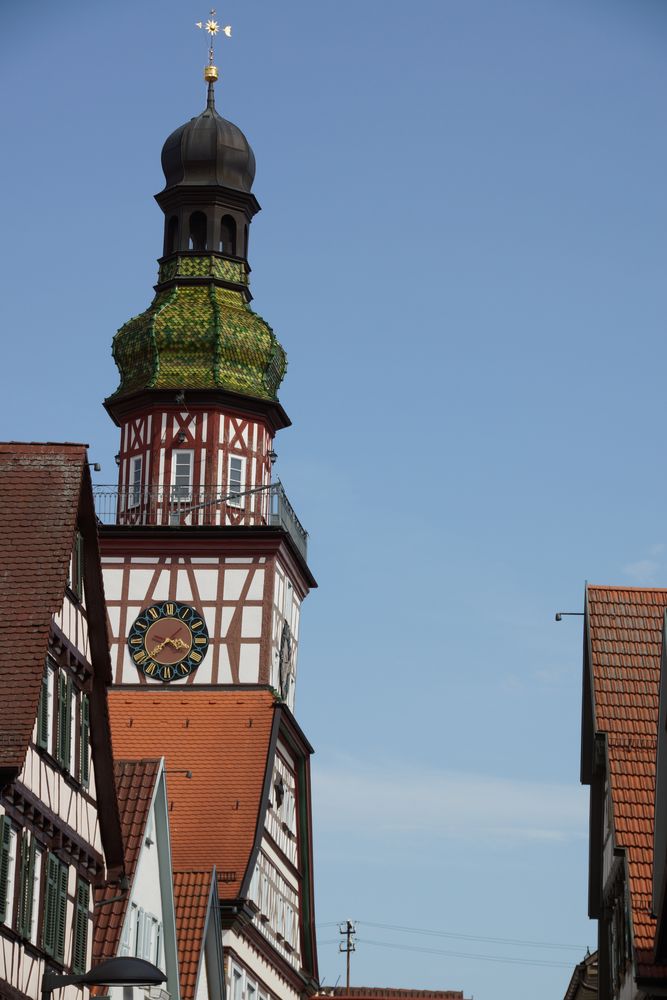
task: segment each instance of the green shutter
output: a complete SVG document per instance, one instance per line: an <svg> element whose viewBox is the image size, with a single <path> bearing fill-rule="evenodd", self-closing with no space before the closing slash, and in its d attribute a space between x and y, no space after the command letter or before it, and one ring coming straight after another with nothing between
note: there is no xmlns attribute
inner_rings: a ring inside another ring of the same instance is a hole
<svg viewBox="0 0 667 1000"><path fill-rule="evenodd" d="M11 825L9 820L5 815L0 818L0 921L5 921L7 912L7 894L9 871L11 840Z"/></svg>
<svg viewBox="0 0 667 1000"><path fill-rule="evenodd" d="M20 935L28 938L30 934L32 903L32 893L34 873L35 843L26 830L21 836L20 849L20 876L18 930Z"/></svg>
<svg viewBox="0 0 667 1000"><path fill-rule="evenodd" d="M47 854L46 881L44 897L44 909L42 943L44 951L54 957L55 951L58 894L58 884L60 869L60 863L54 854Z"/></svg>
<svg viewBox="0 0 667 1000"><path fill-rule="evenodd" d="M90 772L89 730L90 722L90 714L89 699L86 694L81 694L80 721L80 779L82 784L87 788L89 784Z"/></svg>
<svg viewBox="0 0 667 1000"><path fill-rule="evenodd" d="M71 763L71 716L72 682L62 670L59 674L58 697L58 737L57 758L60 765L66 769L70 769Z"/></svg>
<svg viewBox="0 0 667 1000"><path fill-rule="evenodd" d="M58 861L59 867L57 893L57 911L55 941L55 949L54 958L61 963L64 963L65 951L67 900L68 872L68 867Z"/></svg>
<svg viewBox="0 0 667 1000"><path fill-rule="evenodd" d="M43 674L38 709L37 740L37 745L44 749L49 749L48 743L49 731L49 709L48 686L48 666L46 666Z"/></svg>
<svg viewBox="0 0 667 1000"><path fill-rule="evenodd" d="M74 974L80 974L86 971L87 944L89 913L90 885L78 877L77 882L75 910L74 938L72 963Z"/></svg>

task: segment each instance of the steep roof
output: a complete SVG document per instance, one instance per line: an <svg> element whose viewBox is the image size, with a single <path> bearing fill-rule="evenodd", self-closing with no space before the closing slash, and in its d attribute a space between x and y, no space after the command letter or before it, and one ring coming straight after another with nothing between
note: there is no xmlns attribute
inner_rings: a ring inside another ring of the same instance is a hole
<svg viewBox="0 0 667 1000"><path fill-rule="evenodd" d="M199 689L194 684L185 691L174 688L156 690L148 685L141 689L112 689L109 693L114 749L120 756L164 755L168 777L169 813L173 867L178 870L218 870L219 898L237 898L252 855L259 822L266 769L270 750L275 707L274 697L268 690Z"/></svg>
<svg viewBox="0 0 667 1000"><path fill-rule="evenodd" d="M385 987L335 987L321 990L313 1000L320 1000L327 997L342 998L351 998L351 1000L383 1000L384 997L388 1000L464 1000L464 995L462 991L393 988Z"/></svg>
<svg viewBox="0 0 667 1000"><path fill-rule="evenodd" d="M86 467L86 446L82 444L34 444L0 443L0 508L2 512L2 529L0 533L0 642L4 650L11 650L13 655L0 657L0 685L4 691L12 691L12 698L0 698L0 768L21 770L35 721L52 616L62 605L76 525L83 474Z"/></svg>
<svg viewBox="0 0 667 1000"><path fill-rule="evenodd" d="M173 876L180 985L181 991L181 1000L194 1000L197 982L197 976L200 965L213 879L214 871L210 869L203 871L174 871Z"/></svg>
<svg viewBox="0 0 667 1000"><path fill-rule="evenodd" d="M607 734L609 774L616 844L626 852L635 949L639 976L665 976L667 968L655 965L652 958L657 923L652 913L654 810L660 671L663 617L667 604L667 590L588 586L587 601L595 731Z"/></svg>
<svg viewBox="0 0 667 1000"><path fill-rule="evenodd" d="M591 954L587 954L583 960L575 966L572 976L563 1000L587 1000L597 997L598 987L598 954L596 950Z"/></svg>
<svg viewBox="0 0 667 1000"><path fill-rule="evenodd" d="M143 759L139 760L117 760L114 765L114 777L118 799L125 856L125 870L131 886L133 882L160 767L160 759ZM96 916L93 946L94 961L100 961L118 955L121 934L130 893L112 903L103 903L122 894L116 885L98 888L95 893Z"/></svg>

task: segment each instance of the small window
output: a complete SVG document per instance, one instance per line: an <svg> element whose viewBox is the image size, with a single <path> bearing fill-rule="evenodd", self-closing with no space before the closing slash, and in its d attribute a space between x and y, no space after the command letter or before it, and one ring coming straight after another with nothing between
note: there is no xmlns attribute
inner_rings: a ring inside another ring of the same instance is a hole
<svg viewBox="0 0 667 1000"><path fill-rule="evenodd" d="M192 495L194 452L187 450L175 450L172 457L172 489L171 496L172 502L190 502Z"/></svg>
<svg viewBox="0 0 667 1000"><path fill-rule="evenodd" d="M232 966L232 1000L242 1000L243 990L243 973L237 968Z"/></svg>
<svg viewBox="0 0 667 1000"><path fill-rule="evenodd" d="M128 496L128 506L133 507L137 506L141 500L142 466L142 456L135 456L130 461L130 476Z"/></svg>
<svg viewBox="0 0 667 1000"><path fill-rule="evenodd" d="M227 499L229 504L238 507L243 506L243 493L245 489L245 459L240 457L231 456L229 462L228 487L228 495Z"/></svg>
<svg viewBox="0 0 667 1000"><path fill-rule="evenodd" d="M32 944L37 945L38 937L38 933L40 897L42 880L42 875L44 851L39 845L35 845L35 852L33 873L30 928L27 935Z"/></svg>
<svg viewBox="0 0 667 1000"><path fill-rule="evenodd" d="M205 251L207 240L207 219L203 212L198 211L193 213L190 218L189 249L196 251Z"/></svg>
<svg viewBox="0 0 667 1000"><path fill-rule="evenodd" d="M1 816L0 821L0 920L9 926L13 926L14 900L16 881L17 844L18 835L15 828L7 816Z"/></svg>

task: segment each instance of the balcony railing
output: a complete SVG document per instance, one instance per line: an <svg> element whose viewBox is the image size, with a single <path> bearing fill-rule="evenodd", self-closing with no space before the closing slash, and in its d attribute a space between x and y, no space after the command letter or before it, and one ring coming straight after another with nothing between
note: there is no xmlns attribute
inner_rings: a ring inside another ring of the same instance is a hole
<svg viewBox="0 0 667 1000"><path fill-rule="evenodd" d="M267 486L231 493L218 486L192 487L179 486L150 488L127 487L122 489L112 485L97 485L93 487L97 518L100 523L130 526L167 525L178 526L206 526L265 525L281 527L287 531L305 560L307 553L307 533L301 524L287 497L282 484L278 481Z"/></svg>

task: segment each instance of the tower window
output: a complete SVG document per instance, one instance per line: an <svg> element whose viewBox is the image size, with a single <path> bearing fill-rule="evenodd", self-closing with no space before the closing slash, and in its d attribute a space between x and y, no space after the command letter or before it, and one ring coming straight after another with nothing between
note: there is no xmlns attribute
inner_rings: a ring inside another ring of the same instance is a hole
<svg viewBox="0 0 667 1000"><path fill-rule="evenodd" d="M192 494L194 452L190 450L177 450L173 452L172 465L172 487L171 500L177 502L190 502Z"/></svg>
<svg viewBox="0 0 667 1000"><path fill-rule="evenodd" d="M189 230L190 228L189 239L189 249L197 251L205 251L207 238L207 222L205 213L198 211L193 213L190 217Z"/></svg>
<svg viewBox="0 0 667 1000"><path fill-rule="evenodd" d="M245 486L245 458L239 457L231 456L229 460L228 485L228 495L227 500L230 505L239 507L243 506L243 493Z"/></svg>
<svg viewBox="0 0 667 1000"><path fill-rule="evenodd" d="M178 219L176 216L172 216L169 221L167 231L166 254L170 254L176 251L178 242Z"/></svg>
<svg viewBox="0 0 667 1000"><path fill-rule="evenodd" d="M135 456L130 461L130 478L128 500L128 506L132 507L136 506L140 503L141 495L142 464L142 456Z"/></svg>
<svg viewBox="0 0 667 1000"><path fill-rule="evenodd" d="M222 218L221 223L220 239L219 250L226 255L231 256L236 256L236 222L231 216L227 215Z"/></svg>

